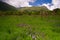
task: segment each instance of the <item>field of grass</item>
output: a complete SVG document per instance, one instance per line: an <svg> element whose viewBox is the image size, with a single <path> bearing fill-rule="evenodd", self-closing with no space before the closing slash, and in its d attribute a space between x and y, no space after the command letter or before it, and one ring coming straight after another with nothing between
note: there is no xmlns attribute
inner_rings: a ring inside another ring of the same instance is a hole
<svg viewBox="0 0 60 40"><path fill-rule="evenodd" d="M25 15L19 16L15 15L12 15L8 16L0 16L0 40L60 40L60 16L59 15L51 16L52 15L48 16L38 16L40 15L36 16L34 16L30 15L32 16Z"/></svg>

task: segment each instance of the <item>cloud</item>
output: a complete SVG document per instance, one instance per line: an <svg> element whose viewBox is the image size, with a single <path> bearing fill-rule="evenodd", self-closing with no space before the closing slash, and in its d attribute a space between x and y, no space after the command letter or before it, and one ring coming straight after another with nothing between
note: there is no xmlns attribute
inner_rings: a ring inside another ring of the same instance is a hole
<svg viewBox="0 0 60 40"><path fill-rule="evenodd" d="M30 5L29 2L33 2L32 3L36 1L37 0L2 0L2 1L7 3L17 8L22 7L32 7L34 5ZM57 9L55 8L60 8L60 0L52 0L52 3L48 3L46 4L44 3L41 5L38 6L45 6L50 10ZM43 1L44 1L45 0L43 0ZM52 4L53 4L53 5L52 6Z"/></svg>
<svg viewBox="0 0 60 40"><path fill-rule="evenodd" d="M49 4L43 4L40 6L46 6L50 11L51 9L50 10L51 5L50 7L51 4L47 3Z"/></svg>
<svg viewBox="0 0 60 40"><path fill-rule="evenodd" d="M52 0L52 2L55 8L60 8L60 0Z"/></svg>
<svg viewBox="0 0 60 40"><path fill-rule="evenodd" d="M43 4L39 6L44 6L48 8L50 10L54 10L55 9L54 5L53 5L49 3L45 4Z"/></svg>
<svg viewBox="0 0 60 40"><path fill-rule="evenodd" d="M30 2L35 2L35 0L3 0L3 2L5 2L17 8L22 7L30 7L33 6L28 3Z"/></svg>
<svg viewBox="0 0 60 40"><path fill-rule="evenodd" d="M49 3L48 4L42 4L42 6L46 6L49 10L53 10L57 8L60 8L60 0L52 0L52 4ZM53 4L53 5L52 5Z"/></svg>

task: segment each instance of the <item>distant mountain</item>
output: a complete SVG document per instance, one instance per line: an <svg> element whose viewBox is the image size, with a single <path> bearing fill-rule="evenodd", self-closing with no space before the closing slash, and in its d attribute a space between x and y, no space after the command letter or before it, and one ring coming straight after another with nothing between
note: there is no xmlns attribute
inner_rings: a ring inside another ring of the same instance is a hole
<svg viewBox="0 0 60 40"><path fill-rule="evenodd" d="M8 11L12 10L16 10L16 8L4 2L0 1L0 11L7 11L10 10Z"/></svg>
<svg viewBox="0 0 60 40"><path fill-rule="evenodd" d="M35 6L31 7L22 7L17 10L22 14L29 14L27 15L35 14L39 15L42 14L46 14L51 10L48 10L48 8L44 6L38 7L40 6Z"/></svg>
<svg viewBox="0 0 60 40"><path fill-rule="evenodd" d="M31 10L36 11L43 11L41 10L46 11L48 11L47 7L43 6L39 7L38 6L36 7L22 7L18 9L21 11L28 10L33 11Z"/></svg>

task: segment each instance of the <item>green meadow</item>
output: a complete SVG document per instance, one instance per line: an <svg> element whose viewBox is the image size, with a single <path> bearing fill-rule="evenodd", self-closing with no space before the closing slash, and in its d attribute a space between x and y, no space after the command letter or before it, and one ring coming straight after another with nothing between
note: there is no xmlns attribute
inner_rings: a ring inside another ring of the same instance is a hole
<svg viewBox="0 0 60 40"><path fill-rule="evenodd" d="M33 7L35 6L31 7L24 7L16 8L4 2L1 2L0 0L0 40L60 40L60 9L57 9L59 8L52 10L54 11L48 10L45 6L37 7L39 6Z"/></svg>
<svg viewBox="0 0 60 40"><path fill-rule="evenodd" d="M10 16L7 15L5 16L0 16L0 40L60 40L60 15L51 15L47 16L35 15L20 15L22 16L16 15L8 15Z"/></svg>

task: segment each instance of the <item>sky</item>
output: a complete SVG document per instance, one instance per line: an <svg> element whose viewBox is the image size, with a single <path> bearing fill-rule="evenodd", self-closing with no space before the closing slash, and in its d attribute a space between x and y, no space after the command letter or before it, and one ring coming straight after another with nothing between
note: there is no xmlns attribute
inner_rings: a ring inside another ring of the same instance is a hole
<svg viewBox="0 0 60 40"><path fill-rule="evenodd" d="M53 10L57 8L60 8L60 0L0 0L1 1L5 2L17 8L22 7L26 7L39 6L46 6L49 10Z"/></svg>
<svg viewBox="0 0 60 40"><path fill-rule="evenodd" d="M29 3L32 5L36 6L37 5L41 5L45 3L45 4L50 3L53 1L51 0L37 0L33 3Z"/></svg>

